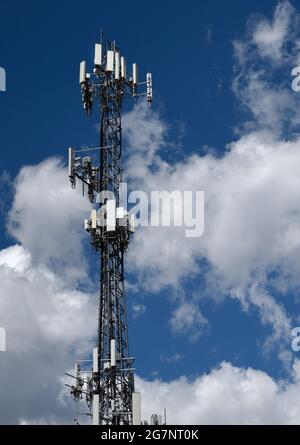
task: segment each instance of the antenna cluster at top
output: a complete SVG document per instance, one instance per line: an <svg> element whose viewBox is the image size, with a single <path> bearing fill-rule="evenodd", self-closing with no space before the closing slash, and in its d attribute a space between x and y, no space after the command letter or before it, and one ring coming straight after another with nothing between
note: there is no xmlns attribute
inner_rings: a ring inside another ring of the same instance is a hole
<svg viewBox="0 0 300 445"><path fill-rule="evenodd" d="M87 65L85 60L80 63L80 70L79 81L81 88L84 108L89 115L92 109L93 101L93 96L99 88L106 89L118 87L121 96L133 97L146 96L149 103L151 103L153 98L152 75L148 71L145 82L139 82L138 73L138 67L136 63L132 63L131 73L128 77L126 60L124 56L121 56L119 48L117 48L115 42L107 42L104 43L95 43L94 66L92 73L87 72ZM139 92L139 86L146 85L146 92Z"/></svg>

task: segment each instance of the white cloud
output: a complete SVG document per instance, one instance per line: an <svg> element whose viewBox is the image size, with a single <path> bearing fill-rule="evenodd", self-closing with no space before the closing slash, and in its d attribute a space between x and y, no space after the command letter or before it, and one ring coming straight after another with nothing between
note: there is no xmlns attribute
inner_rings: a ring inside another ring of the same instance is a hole
<svg viewBox="0 0 300 445"><path fill-rule="evenodd" d="M60 277L44 266L37 266L32 263L30 253L18 244L0 252L0 325L6 330L7 342L7 351L1 355L0 378L2 385L0 405L1 415L1 423L18 423L18 419L24 417L37 418L42 414L46 418L53 417L53 421L71 421L74 407L71 402L66 406L62 406L57 396L61 390L60 378L72 367L76 359L85 358L92 348L97 321L94 316L96 308L96 297L68 287Z"/></svg>
<svg viewBox="0 0 300 445"><path fill-rule="evenodd" d="M167 364L174 363L178 362L184 359L184 355L183 355L179 353L176 353L172 355L165 355L163 353L160 357L160 361L163 363L169 363Z"/></svg>
<svg viewBox="0 0 300 445"><path fill-rule="evenodd" d="M80 190L74 191L69 185L67 169L63 167L62 162L59 158L50 158L35 166L26 166L21 169L15 183L15 194L13 204L9 216L9 231L31 254L34 262L55 268L56 272L64 275L65 279L76 280L84 278L86 271L86 265L81 242L85 234L82 229L84 220L90 212L90 207L87 199L81 196Z"/></svg>
<svg viewBox="0 0 300 445"><path fill-rule="evenodd" d="M283 56L284 45L286 41L290 36L290 25L296 13L295 8L287 1L281 1L276 7L272 21L265 19L260 20L255 27L253 34L253 41L257 46L261 55L272 59L279 62Z"/></svg>
<svg viewBox="0 0 300 445"><path fill-rule="evenodd" d="M22 169L15 183L15 195L12 209L9 216L9 226L11 231L21 244L13 245L0 251L0 326L6 330L7 344L7 351L1 354L0 377L2 384L0 403L1 423L44 423L46 418L48 423L72 423L74 408L71 397L63 404L59 396L62 389L61 379L66 371L73 367L76 359L86 358L93 347L97 321L95 317L97 302L96 296L76 289L79 279L86 279L86 262L81 245L84 233L81 222L89 209L79 194L71 190L67 180L67 171L58 159L49 159L38 165L26 167ZM93 286L87 286L88 291Z"/></svg>
<svg viewBox="0 0 300 445"><path fill-rule="evenodd" d="M283 306L276 301L269 286L285 294L299 289L300 265L300 181L299 176L300 140L281 141L279 137L284 111L293 125L300 122L295 100L286 89L276 89L259 73L252 69L245 79L246 60L258 53L278 61L289 22L287 5L276 8L273 22L261 22L252 34L256 52L249 54L249 47L242 42L236 42L240 72L237 78L236 92L253 113L255 125L273 132L252 131L230 145L222 157L194 155L174 164L165 163L158 150L167 147L166 132L168 127L158 114L141 105L126 115L123 127L130 149L126 170L132 186L144 190L204 190L206 194L206 228L204 237L197 240L185 238L183 229L144 229L137 232L132 243L127 264L140 276L140 284L155 292L167 286L179 297L179 304L170 321L175 333L185 332L195 340L206 324L197 303L205 295L217 299L219 294L238 298L244 309L257 308L263 323L272 325L273 331L272 341L284 342L289 334L291 321ZM21 243L0 252L0 324L7 330L7 350L0 365L0 380L5 381L6 387L0 401L2 423L60 422L65 424L70 418L71 407L61 402L61 377L76 359L91 351L95 323L95 298L76 289L79 280L86 278L87 267L82 248L84 233L81 222L89 212L89 203L69 187L66 170L58 159L49 159L36 166L23 167L17 179L14 202L9 217L9 231ZM299 412L296 402L299 397L299 364L294 365L298 373L293 382L282 385L260 371L239 369L225 363L220 367L190 383L185 377L171 383L138 381L143 390L147 416L159 406L166 406L172 423L299 423ZM184 280L199 279L206 280L204 295L193 295L188 302L184 296ZM244 78L246 82L243 92L240 83ZM175 410L180 405L183 411Z"/></svg>
<svg viewBox="0 0 300 445"><path fill-rule="evenodd" d="M300 409L299 405L300 387L299 360L294 363L294 378L292 382L277 382L265 373L251 368L246 369L235 367L229 363L223 363L217 368L208 373L190 381L185 377L167 383L159 380L148 381L137 379L138 388L142 393L142 405L143 419L149 420L152 413L162 413L165 407L167 411L167 425L186 424L202 425L211 424L300 424Z"/></svg>
<svg viewBox="0 0 300 445"><path fill-rule="evenodd" d="M154 228L139 230L130 251L129 260L132 270L139 271L141 284L154 291L170 286L177 291L186 278L206 277L206 295L229 295L240 300L244 309L253 306L257 308L263 323L273 326L273 334L265 346L273 345L277 341L281 343L279 355L286 358L285 348L290 338L291 321L283 305L278 303L272 294L272 290L281 293L296 292L299 287L300 223L300 208L298 199L300 188L298 169L300 161L300 139L296 137L287 142L279 137L286 126L295 131L300 122L300 114L295 93L291 91L289 79L286 86L278 85L271 81L270 71L281 67L295 55L295 48L289 53L284 52L286 41L295 35L296 13L288 1L277 5L272 22L256 18L247 29L248 41L235 41L235 50L237 62L234 89L239 99L253 114L248 126L248 133L227 147L227 152L220 158L210 155L189 157L172 165L162 160L160 150L166 146L166 126L163 121L158 125L159 116L140 106L128 114L125 136L130 131L129 144L135 155L130 160L128 171L137 188L144 190L204 190L206 205L204 237L198 240L187 240L180 229L158 229ZM137 134L142 118L147 129L142 135L151 135L146 163L145 161L146 138L144 138L141 151L133 136ZM264 65L266 56L273 60L274 65ZM209 264L208 274L202 264L202 259ZM252 131L257 128L264 131ZM270 280L270 274L276 277ZM266 289L271 284L273 289Z"/></svg>
<svg viewBox="0 0 300 445"><path fill-rule="evenodd" d="M28 420L21 418L19 422L19 425L23 426L34 425L34 426L41 425L58 425L57 421L53 420L51 421L43 419L45 418L40 418L33 420Z"/></svg>
<svg viewBox="0 0 300 445"><path fill-rule="evenodd" d="M202 330L206 327L208 323L201 313L199 309L195 304L187 303L183 303L174 311L171 317L170 322L173 332L179 334L189 334L191 341L197 340Z"/></svg>
<svg viewBox="0 0 300 445"><path fill-rule="evenodd" d="M132 308L133 310L133 317L136 318L141 316L145 314L146 310L146 306L143 304L133 304Z"/></svg>
<svg viewBox="0 0 300 445"><path fill-rule="evenodd" d="M292 78L290 76L286 78L287 82L286 86L278 87L266 80L268 73L265 71L247 69L245 65L245 73L236 77L233 83L233 89L241 102L251 114L251 118L243 127L250 129L268 129L272 131L274 135L281 135L283 131L287 129L296 131L300 123L300 114L297 105L297 96L291 89Z"/></svg>
<svg viewBox="0 0 300 445"><path fill-rule="evenodd" d="M255 15L249 20L245 36L233 41L235 61L235 77L233 83L233 90L246 111L250 113L247 121L242 122L244 130L255 129L269 129L275 135L280 135L284 132L299 132L300 118L297 96L291 87L292 80L291 69L299 64L300 35L299 30L299 14L288 1L283 1L277 4L272 21Z"/></svg>
<svg viewBox="0 0 300 445"><path fill-rule="evenodd" d="M166 143L164 136L167 129L166 123L162 120L160 115L152 110L149 106L145 106L141 101L135 106L134 110L125 114L122 122L124 134L130 147L129 156L129 161L126 165L125 173L129 177L138 179L143 178L143 175L148 172L148 168L152 165L158 147L162 148L165 147ZM130 185L134 188L134 184Z"/></svg>
<svg viewBox="0 0 300 445"><path fill-rule="evenodd" d="M146 228L137 230L129 254L129 265L132 271L138 272L140 285L154 292L168 286L183 305L185 280L201 279L202 295L198 294L198 300L206 296L217 299L227 294L240 300L243 308L256 307L263 323L272 325L273 333L266 346L281 342L281 357L286 356L284 350L290 337L291 320L283 305L277 302L274 296L278 292L284 295L297 292L300 284L300 235L300 182L298 173L300 161L300 140L295 130L299 129L300 117L297 96L291 89L289 77L282 85L273 81L280 71L297 56L298 14L288 1L278 3L271 21L257 16L250 18L245 39L233 41L236 59L234 89L239 100L251 113L244 127L244 135L229 145L222 157L216 157L212 152L202 156L196 154L174 163L163 161L163 150L167 145L167 126L157 113L141 104L127 115L124 131L131 155L127 167L130 181L136 188L148 192L152 190L205 190L205 232L203 237L198 239L186 239L181 228ZM144 128L142 145L138 138L139 128ZM281 137L283 130L294 137L288 139ZM288 52L286 43L295 39ZM193 300L193 304L197 304L197 295ZM271 63L266 64L266 58L270 59Z"/></svg>
<svg viewBox="0 0 300 445"><path fill-rule="evenodd" d="M5 266L17 272L24 273L30 266L31 261L31 257L30 253L25 251L21 245L15 245L0 251L0 266Z"/></svg>
<svg viewBox="0 0 300 445"><path fill-rule="evenodd" d="M241 301L244 297L250 304L265 308L260 312L263 319L272 325L276 331L287 337L290 321L283 308L269 295L267 304L265 287L268 283L270 271L276 273L273 284L280 283L281 287L287 286L290 290L299 287L300 234L300 181L298 171L300 160L300 140L282 142L268 132L252 132L236 142L229 145L223 157L219 158L210 155L202 156L194 155L181 162L171 165L161 160L158 153L153 153L153 165L147 169L144 165L144 175L132 178L141 190L204 190L206 206L205 213L205 235L201 238L192 240L184 237L184 231L179 228L144 228L137 231L130 249L128 263L131 269L140 274L140 284L154 291L170 285L178 292L178 287L187 277L191 278L205 276L205 270L201 265L202 258L209 264L209 272L206 276L209 286L209 293L238 295ZM151 112L148 110L147 123L151 127ZM273 315L266 316L267 306ZM135 162L135 166L139 172L139 163ZM139 109L130 113L139 113ZM131 175L135 174L132 168Z"/></svg>

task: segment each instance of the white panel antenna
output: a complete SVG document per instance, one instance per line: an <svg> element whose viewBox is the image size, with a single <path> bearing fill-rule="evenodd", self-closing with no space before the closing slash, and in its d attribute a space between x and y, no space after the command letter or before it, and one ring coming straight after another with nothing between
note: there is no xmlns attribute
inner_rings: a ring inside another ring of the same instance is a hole
<svg viewBox="0 0 300 445"><path fill-rule="evenodd" d="M133 392L132 395L132 413L133 417L132 422L133 425L141 425L141 394L136 392Z"/></svg>
<svg viewBox="0 0 300 445"><path fill-rule="evenodd" d="M99 394L94 394L93 397L93 425L98 427L100 418L99 413L100 415L99 411L100 405L99 407L100 398Z"/></svg>
<svg viewBox="0 0 300 445"><path fill-rule="evenodd" d="M135 231L135 216L134 214L130 214L128 215L129 219L129 229L131 233L134 233Z"/></svg>
<svg viewBox="0 0 300 445"><path fill-rule="evenodd" d="M111 339L111 352L110 350L111 356L111 367L115 367L116 365L116 341L115 339Z"/></svg>
<svg viewBox="0 0 300 445"><path fill-rule="evenodd" d="M97 347L93 349L93 372L97 372L99 371L98 360L98 349Z"/></svg>
<svg viewBox="0 0 300 445"><path fill-rule="evenodd" d="M106 71L109 72L113 72L114 68L114 51L110 50L108 50L107 53L107 60Z"/></svg>
<svg viewBox="0 0 300 445"><path fill-rule="evenodd" d="M118 80L120 79L120 54L121 53L117 52L115 54L115 79Z"/></svg>
<svg viewBox="0 0 300 445"><path fill-rule="evenodd" d="M125 215L125 211L124 207L118 207L116 210L116 218L119 219L123 219Z"/></svg>
<svg viewBox="0 0 300 445"><path fill-rule="evenodd" d="M100 44L95 44L95 53L94 62L95 66L101 66L102 64L102 45Z"/></svg>
<svg viewBox="0 0 300 445"><path fill-rule="evenodd" d="M116 229L116 203L114 199L110 199L112 200L107 200L106 205L106 218L107 232L115 231Z"/></svg>
<svg viewBox="0 0 300 445"><path fill-rule="evenodd" d="M80 64L80 70L79 83L81 84L86 82L86 62L84 61L83 60Z"/></svg>
<svg viewBox="0 0 300 445"><path fill-rule="evenodd" d="M92 210L91 219L91 228L93 229L97 229L97 212L96 210Z"/></svg>

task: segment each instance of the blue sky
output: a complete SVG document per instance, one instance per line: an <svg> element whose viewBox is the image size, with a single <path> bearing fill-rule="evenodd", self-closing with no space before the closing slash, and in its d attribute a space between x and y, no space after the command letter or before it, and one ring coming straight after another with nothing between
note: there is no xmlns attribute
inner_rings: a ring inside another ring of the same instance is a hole
<svg viewBox="0 0 300 445"><path fill-rule="evenodd" d="M281 37L283 59L277 59L277 48L264 39L268 31L272 38L281 25L275 26L277 1L260 2L251 0L164 2L153 1L146 7L142 2L132 1L128 4L117 0L111 4L92 0L87 4L66 1L43 3L31 0L26 2L2 0L0 4L0 65L7 71L7 91L0 94L0 113L1 175L1 192L0 249L7 249L17 243L29 251L33 259L36 252L46 252L48 244L32 242L28 228L17 231L6 228L12 217L20 224L27 218L27 207L32 210L31 196L44 202L47 186L55 190L57 183L46 178L40 194L25 191L38 176L39 169L28 171L15 182L20 169L27 165L35 166L53 156L66 157L67 146L97 145L96 115L88 120L82 109L78 80L78 66L82 59L93 60L93 46L99 39L101 28L118 43L128 60L139 62L141 75L151 70L154 81L154 102L151 110L144 113L149 132L159 139L151 125L157 119L164 127L162 141L157 148L158 160L183 169L193 154L201 162L201 157L225 178L224 196L212 202L219 203L226 200L230 175L218 160L231 150L227 145L235 142L241 148L249 135L264 146L268 155L277 144L297 140L300 123L295 105L299 99L290 89L290 71L297 63L295 23L290 17ZM185 273L171 282L162 284L155 290L141 278L147 271L147 260L143 271L131 255L132 266L126 279L139 290L128 289L130 347L136 358L137 373L144 380L159 379L167 383L184 376L192 380L226 362L240 369L249 368L263 372L272 379L292 380L290 367L298 355L291 352L285 328L275 324L286 316L292 327L298 323L298 290L297 271L290 267L298 258L299 247L296 241L293 249L277 255L279 245L270 243L260 245L259 240L269 238L262 225L256 229L263 234L255 238L255 231L248 236L255 252L248 255L258 267L242 263L248 254L239 253L241 268L240 277L245 272L245 282L234 275L235 262L230 269L226 261L245 240L228 233L225 222L223 237L232 241L231 245L216 248L210 233L197 252L180 241L178 245L188 250L198 269L194 274ZM178 308L192 303L207 322L173 330L170 320ZM283 204L285 194L278 204L281 221L288 219L291 234L298 227L294 219L299 210L293 203L286 209ZM88 253L88 238L82 240L84 234L77 237L84 247L78 257L84 252L88 259L91 283L97 280L95 258ZM201 178L202 166L196 182L211 197L214 181L205 170L205 179ZM162 268L152 259L150 281L167 273L167 264ZM10 416L11 423L39 416L33 409ZM48 234L50 244L55 232L45 217L45 227L39 227L42 239ZM64 366L72 366L71 358L79 359L71 341ZM147 228L133 245L147 256L148 251L143 250ZM149 178L160 185L169 184L167 175L152 176L148 170ZM252 292L255 287L272 298L262 302ZM55 213L63 212L63 204L53 205L50 220L55 224ZM49 254L50 264L32 259L57 274L50 263L58 257ZM270 94L260 109L260 86ZM126 160L130 164L132 143L126 138ZM247 57L238 60L237 43L242 44ZM255 160L251 160L244 176L255 173ZM265 71L259 87L253 84L259 70ZM281 191L271 174L270 190ZM233 162L231 176L239 171L241 164ZM221 209L216 215L220 222L228 219ZM48 354L55 356L57 344L52 342ZM266 117L268 105L271 111L278 110L271 119ZM129 114L133 104L127 102L123 111ZM277 215L276 196L270 211ZM284 235L280 228L274 235L274 240ZM278 163L270 159L270 168L276 170ZM294 155L298 147L291 146L287 151ZM53 417L53 406L43 415ZM133 310L134 306L144 308L139 315ZM278 23L285 20L285 13L279 14ZM86 208L78 213L79 225ZM82 284L74 281L74 288L83 289ZM223 271L229 270L228 280L223 277ZM219 250L226 258L218 261ZM281 115L290 120L288 128ZM275 254L266 259L266 250ZM13 197L15 186L18 190L17 199ZM283 316L279 311L277 303L283 307ZM73 212L66 224L74 221ZM258 218L254 216L253 224L256 228ZM82 267L79 258L74 267ZM196 340L190 337L196 328ZM251 35L256 43L248 43ZM3 307L10 313L9 303ZM72 286L70 273L68 289ZM87 292L94 291L92 283ZM171 236L170 243L178 242ZM211 162L207 153L213 153ZM178 249L178 262L182 253ZM266 345L271 337L271 346Z"/></svg>
<svg viewBox="0 0 300 445"><path fill-rule="evenodd" d="M162 107L170 123L174 128L178 121L184 123L187 129L184 139L185 147L199 150L199 137L202 145L209 145L223 151L225 144L232 140L232 129L235 125L237 114L230 89L232 78L232 39L243 33L247 19L251 13L257 11L261 13L270 12L277 2L265 1L263 5L250 1L222 3L190 2L184 5L176 2L152 2L150 8L144 8L140 2L133 2L125 8L118 1L112 5L93 1L85 8L73 2L53 2L47 5L32 1L25 3L3 1L1 5L1 64L8 70L7 94L2 96L1 121L5 122L1 134L3 146L10 145L13 133L15 147L21 146L16 160L15 151L9 150L6 154L4 169L8 164L14 173L27 162L36 162L55 153L63 155L65 146L93 142L95 138L92 126L82 115L77 80L78 60L93 57L93 44L99 37L101 27L122 45L122 49L129 58L137 60L144 72L151 69L155 78L156 106ZM218 93L218 86L222 80L222 94ZM211 41L207 38L211 28ZM15 131L17 124L21 131Z"/></svg>

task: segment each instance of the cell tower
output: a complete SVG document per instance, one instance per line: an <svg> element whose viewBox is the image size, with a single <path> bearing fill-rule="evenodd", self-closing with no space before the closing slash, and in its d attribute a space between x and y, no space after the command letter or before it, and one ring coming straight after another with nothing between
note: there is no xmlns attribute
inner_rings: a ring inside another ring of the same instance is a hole
<svg viewBox="0 0 300 445"><path fill-rule="evenodd" d="M122 181L122 135L121 116L123 99L145 95L148 102L152 103L152 76L148 72L145 82L138 83L138 64L132 64L132 74L128 78L126 70L126 62L115 42L103 41L103 33L100 42L95 45L94 69L91 74L87 72L85 60L80 63L80 85L84 110L90 115L94 106L99 107L100 134L100 143L98 148L76 150L69 147L69 176L73 189L76 185L76 180L80 180L93 206L91 217L85 221L85 230L90 234L92 247L100 258L100 287L98 325L98 345L93 351L92 370L85 370L87 361L77 362L75 366L75 385L69 387L78 404L76 422L79 423L79 414L87 414L93 417L93 425L122 425L141 424L140 403L140 394L134 391L134 358L129 356L128 333L126 311L126 301L124 289L124 255L128 247L130 237L134 230L134 217L125 210L120 199L120 189ZM79 402L85 397L89 409L89 413L79 413ZM137 90L140 85L144 85L146 91L141 93Z"/></svg>

